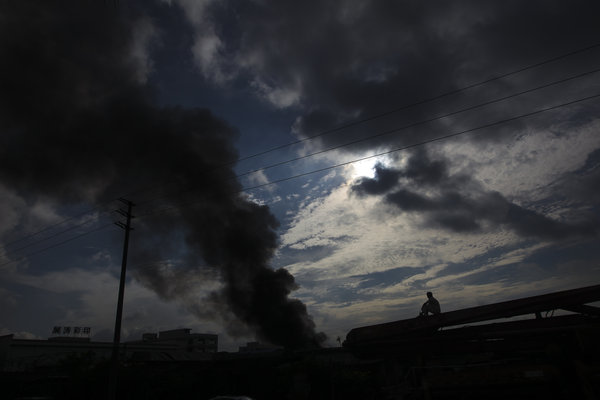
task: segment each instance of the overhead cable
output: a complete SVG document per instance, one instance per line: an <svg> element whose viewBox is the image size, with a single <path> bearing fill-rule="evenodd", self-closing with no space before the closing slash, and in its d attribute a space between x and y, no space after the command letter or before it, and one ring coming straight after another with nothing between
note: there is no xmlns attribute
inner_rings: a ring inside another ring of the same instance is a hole
<svg viewBox="0 0 600 400"><path fill-rule="evenodd" d="M397 107L381 113L375 114L328 129L307 137L284 144L240 158L234 162L226 163L221 166L225 166L256 157L291 146L302 143L309 140L365 123L408 109L431 102L475 88L501 79L563 59L598 48L600 43L596 43L567 53L566 53L529 65L498 75L452 90L420 100Z"/></svg>
<svg viewBox="0 0 600 400"><path fill-rule="evenodd" d="M595 43L590 45L521 67L499 75L495 75L486 79L452 90L394 108L387 111L375 114L328 129L307 137L280 145L246 156L244 156L233 161L218 165L208 170L208 172L232 165L239 162L257 157L298 144L332 133L336 132L368 122L405 110L428 103L482 86L492 82L500 80L545 65L570 57L596 49L600 47L600 43ZM250 171L240 175L237 177L260 171L258 170ZM130 193L137 193L145 191L143 188ZM282 163L294 161L295 160L289 160ZM269 166L265 168L270 168L273 166Z"/></svg>
<svg viewBox="0 0 600 400"><path fill-rule="evenodd" d="M264 171L279 166L287 164L338 149L394 133L407 129L453 116L480 108L529 93L533 92L569 81L587 76L596 73L600 72L600 68L585 72L522 91L471 106L455 111L418 121L396 128L345 143L290 159L252 170L236 175L235 178L246 176L254 173Z"/></svg>
<svg viewBox="0 0 600 400"><path fill-rule="evenodd" d="M15 263L32 256L49 250L80 238L87 235L97 232L106 228L113 225L112 222L101 226L95 229L85 232L62 241L46 247L24 255L14 260L11 260L0 264L0 268L1 267L14 263Z"/></svg>
<svg viewBox="0 0 600 400"><path fill-rule="evenodd" d="M519 120L586 101L598 98L600 94L596 94L556 105L547 107L512 117L502 119L489 123L475 127L421 141L416 143L399 147L372 155L355 159L302 173L274 180L266 183L240 189L231 193L241 193L269 186L291 180L330 170L366 160L375 158L401 151L460 136L465 134ZM182 203L178 206L169 206L158 210L150 211L144 214L139 215L140 218L175 210L198 203L199 201L196 199L187 203Z"/></svg>
<svg viewBox="0 0 600 400"><path fill-rule="evenodd" d="M308 158L335 150L395 133L449 117L481 108L513 98L577 79L600 72L600 67L592 70L581 73L528 89L471 106L458 110L428 118L395 128L348 142L307 154L272 164L232 176L228 180L240 178L249 175ZM160 199L170 197L167 194L139 203L144 205ZM177 193L185 193L185 190Z"/></svg>

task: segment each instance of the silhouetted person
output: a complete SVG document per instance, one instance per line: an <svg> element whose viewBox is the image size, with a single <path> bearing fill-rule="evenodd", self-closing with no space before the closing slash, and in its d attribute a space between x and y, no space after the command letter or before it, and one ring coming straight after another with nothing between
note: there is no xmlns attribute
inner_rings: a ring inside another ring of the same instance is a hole
<svg viewBox="0 0 600 400"><path fill-rule="evenodd" d="M422 306L420 315L422 316L426 316L430 313L434 315L440 314L441 312L440 304L437 299L434 298L432 292L427 292L427 295L428 299Z"/></svg>

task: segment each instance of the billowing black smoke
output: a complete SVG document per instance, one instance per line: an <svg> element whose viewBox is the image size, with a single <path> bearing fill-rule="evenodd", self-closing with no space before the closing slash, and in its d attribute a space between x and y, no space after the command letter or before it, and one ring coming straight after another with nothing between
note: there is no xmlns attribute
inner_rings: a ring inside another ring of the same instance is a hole
<svg viewBox="0 0 600 400"><path fill-rule="evenodd" d="M284 269L272 270L268 264L277 246L276 230L278 223L267 207L248 202L239 193L241 188L231 168L218 167L236 161L237 153L232 143L237 131L205 109L164 108L156 106L151 88L145 84L144 68L139 58L132 57L132 46L145 46L137 29L143 18L132 5L116 9L101 2L57 2L35 1L2 2L0 6L0 183L27 198L48 197L64 203L99 202L124 194L133 187L165 188L164 193L184 193L180 199L169 197L162 201L180 212L137 221L138 231L152 232L152 238L140 233L134 248L138 257L151 261L159 255L165 256L178 245L172 235L184 232L188 260L165 276L163 269L151 267L138 270L135 276L166 299L190 297L196 288L185 284L193 275L206 274L220 279L223 285L209 296L215 306L212 316L226 320L224 313L231 313L262 340L289 347L320 344L324 335L317 333L304 304L287 296L297 287L293 277Z"/></svg>

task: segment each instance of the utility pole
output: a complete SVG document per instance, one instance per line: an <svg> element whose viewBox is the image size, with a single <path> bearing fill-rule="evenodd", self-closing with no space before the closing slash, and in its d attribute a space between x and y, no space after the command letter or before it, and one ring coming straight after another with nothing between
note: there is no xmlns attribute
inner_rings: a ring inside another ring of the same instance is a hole
<svg viewBox="0 0 600 400"><path fill-rule="evenodd" d="M109 385L108 400L116 400L117 385L119 362L119 355L120 339L122 315L126 274L126 268L128 251L129 233L134 228L131 228L131 220L135 218L132 214L132 208L136 205L127 199L119 198L127 207L127 211L120 209L115 211L126 218L126 223L120 222L115 222L116 225L125 230L125 235L121 270L118 297L114 334L110 371L109 374Z"/></svg>

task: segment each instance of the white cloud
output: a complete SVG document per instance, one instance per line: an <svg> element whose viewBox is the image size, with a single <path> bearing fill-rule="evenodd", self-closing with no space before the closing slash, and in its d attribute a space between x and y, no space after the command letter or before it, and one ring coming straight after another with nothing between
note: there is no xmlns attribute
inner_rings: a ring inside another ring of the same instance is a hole
<svg viewBox="0 0 600 400"><path fill-rule="evenodd" d="M439 287L450 286L451 282L459 280L472 275L479 274L483 272L487 272L497 268L513 264L517 264L523 262L527 257L548 246L548 244L541 243L517 249L503 253L501 257L496 257L488 260L488 263L479 267L455 274L438 277L436 276L439 269L432 274L429 273L423 274L423 277L418 277L418 279L428 278L427 286L432 287ZM416 276L414 276L403 282L403 284L416 280ZM393 291L393 288L388 288L388 290Z"/></svg>
<svg viewBox="0 0 600 400"><path fill-rule="evenodd" d="M295 276L301 287L296 293L308 306L320 328L337 335L357 326L415 316L424 300L424 290L433 289L445 310L469 307L586 285L586 277L600 274L583 261L575 266L542 266L532 263L531 257L557 247L556 243L526 242L511 231L501 229L475 234L461 234L435 229L423 229L418 214L392 213L375 197L357 197L350 194L348 184L357 173L350 165L336 172L347 179L345 183L324 193L313 191L306 197L286 230L281 235L280 259L284 260L288 251L295 255L286 266ZM562 129L561 134L544 131L522 136L515 142L504 144L496 143L485 146L464 141L451 141L428 147L432 153L439 152L450 162L451 173L468 173L487 190L499 192L515 201L547 201L544 214L557 219L569 205L552 198L552 185L583 166L588 154L600 146L600 138L597 134L598 122L573 130ZM374 273L383 273L398 267L420 268L424 271L395 282L371 282L365 278ZM318 161L338 162L343 156L332 153L322 156ZM506 269L519 271L519 275L508 279L502 271ZM329 186L320 181L311 183L304 189ZM335 291L343 291L343 296L335 297Z"/></svg>
<svg viewBox="0 0 600 400"><path fill-rule="evenodd" d="M311 248L322 246L333 248L333 252L320 260L286 266L294 273L300 273L307 270L319 271L321 278L328 276L342 276L371 273L402 266L417 267L450 262L458 263L486 252L491 248L505 246L516 243L516 237L510 233L502 231L481 235L463 235L430 229L422 229L419 225L419 219L409 215L389 216L385 211L385 206L374 198L360 198L350 195L348 186L341 186L331 191L329 195L315 199L296 214L288 230L281 235L282 247L310 252Z"/></svg>
<svg viewBox="0 0 600 400"><path fill-rule="evenodd" d="M194 30L194 42L191 49L195 62L206 79L213 81L214 83L221 84L227 81L233 76L232 73L226 71L228 65L227 58L223 56L224 44L217 34L214 22L209 12L209 8L216 3L214 0L169 0L167 3L171 5L175 3L183 9L188 20Z"/></svg>
<svg viewBox="0 0 600 400"><path fill-rule="evenodd" d="M131 61L133 62L136 67L136 77L138 82L142 84L146 83L153 70L153 62L150 53L152 45L155 44L159 36L158 30L149 17L141 17L133 23L133 39L130 54Z"/></svg>
<svg viewBox="0 0 600 400"><path fill-rule="evenodd" d="M252 173L247 176L247 179L250 185L254 186L267 185L269 182L269 180L264 171L265 170L259 170ZM274 188L270 186L275 186L276 185L264 186L268 190L273 192Z"/></svg>
<svg viewBox="0 0 600 400"><path fill-rule="evenodd" d="M113 264L112 259L112 255L106 250L99 250L91 256L91 260L96 263L102 263L105 265L111 265Z"/></svg>
<svg viewBox="0 0 600 400"><path fill-rule="evenodd" d="M600 136L597 132L600 128L600 121L594 121L575 130L567 127L555 126L543 131L532 131L505 145L501 145L493 142L482 148L482 145L465 141L449 141L439 147L449 158L455 160L455 168L469 167L474 173L474 177L489 189L499 191L507 197L520 201L533 201L545 198L553 189L552 185L566 173L574 171L582 166L590 152L600 147Z"/></svg>
<svg viewBox="0 0 600 400"><path fill-rule="evenodd" d="M58 222L61 220L61 216L57 214L54 203L49 203L42 200L39 200L30 207L30 214L29 216L35 225L31 227L36 230L44 226Z"/></svg>
<svg viewBox="0 0 600 400"><path fill-rule="evenodd" d="M224 38L220 37L211 8L219 6L219 3L213 0L170 0L166 2L171 5L175 3L183 9L187 18L194 30L194 42L191 49L196 64L205 78L217 84L224 84L239 76L243 72L251 72L250 86L258 97L281 109L297 105L301 102L303 85L300 75L296 75L293 79L288 79L286 83L278 82L270 82L264 70L267 56L260 47L256 47L255 43L246 43L242 49L228 48Z"/></svg>
<svg viewBox="0 0 600 400"><path fill-rule="evenodd" d="M402 281L401 286L410 286L414 282L421 280L427 280L427 287L436 287L435 279L440 272L444 270L448 266L445 264L440 264L442 265L437 265L427 268L424 273L414 275ZM384 291L394 291L393 288L388 288Z"/></svg>
<svg viewBox="0 0 600 400"><path fill-rule="evenodd" d="M282 87L268 84L258 77L252 82L252 86L256 91L259 96L265 99L277 108L285 108L299 104L301 97L301 90L302 86L299 80L292 86Z"/></svg>
<svg viewBox="0 0 600 400"><path fill-rule="evenodd" d="M0 237L18 227L22 231L26 232L38 230L46 225L54 223L60 220L60 216L56 212L54 203L49 202L43 199L39 199L31 204L27 204L27 202L15 192L0 184L0 208L3 222L0 226ZM22 232L22 237L27 234Z"/></svg>
<svg viewBox="0 0 600 400"><path fill-rule="evenodd" d="M220 53L223 46L218 36L207 26L203 32L197 32L194 45L193 44L192 50L195 60L205 77L210 79L217 83L223 83L229 78L222 68L222 61L220 57Z"/></svg>
<svg viewBox="0 0 600 400"><path fill-rule="evenodd" d="M282 247L309 252L316 247L329 247L333 252L316 261L300 262L287 266L292 272L299 273L309 269L320 272L322 277L332 275L341 276L381 271L400 266L423 266L447 263L459 263L485 253L492 249L511 248L521 240L509 231L500 230L479 234L460 234L431 229L422 229L418 216L408 214L392 215L386 212L386 206L373 198L357 198L350 195L348 185L341 185L325 195L313 193L304 200L286 232L281 235ZM559 135L548 132L526 135L516 142L506 145L494 144L482 149L466 142L449 142L437 147L452 163L453 173L463 169L475 171L474 178L484 184L487 190L496 190L507 196L522 199L535 192L534 200L542 200L549 194L546 188L566 173L571 172L582 166L589 152L600 146L600 138L596 133L598 127L597 123ZM544 243L522 249L521 254L513 253L502 254L503 263L511 263L544 247ZM357 173L351 168L345 168L342 173L349 179ZM551 211L555 214L561 213L561 205L557 203Z"/></svg>

